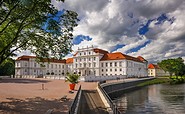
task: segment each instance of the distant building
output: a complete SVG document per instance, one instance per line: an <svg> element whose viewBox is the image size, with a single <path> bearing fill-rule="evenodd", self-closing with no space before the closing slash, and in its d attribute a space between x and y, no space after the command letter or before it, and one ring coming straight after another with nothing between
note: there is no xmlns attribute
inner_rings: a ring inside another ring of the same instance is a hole
<svg viewBox="0 0 185 114"><path fill-rule="evenodd" d="M73 58L69 58L65 60L60 60L52 59L48 60L44 59L43 61L43 65L38 64L35 60L37 58L33 56L24 56L18 57L16 61L15 72L16 75L37 75L35 76L44 75L56 75L65 76L67 72L72 73L80 74L82 76L124 76L122 75L129 77L140 77L147 76L147 61L142 57L141 56L135 57L123 54L120 52L110 53L107 51L100 49L92 47L86 47L88 48L83 48L76 50L78 51L74 54Z"/></svg>
<svg viewBox="0 0 185 114"><path fill-rule="evenodd" d="M157 65L153 64L149 64L148 67L148 76L152 76L156 77L161 76L168 76L171 75L167 72L166 72Z"/></svg>

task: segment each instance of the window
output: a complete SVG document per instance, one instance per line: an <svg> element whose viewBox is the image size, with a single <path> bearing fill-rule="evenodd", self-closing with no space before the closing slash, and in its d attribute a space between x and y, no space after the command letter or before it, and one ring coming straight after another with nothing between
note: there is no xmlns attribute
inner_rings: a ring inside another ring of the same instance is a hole
<svg viewBox="0 0 185 114"><path fill-rule="evenodd" d="M82 67L82 64L80 62L80 67Z"/></svg>
<svg viewBox="0 0 185 114"><path fill-rule="evenodd" d="M102 75L103 77L103 74Z"/></svg>
<svg viewBox="0 0 185 114"><path fill-rule="evenodd" d="M25 67L27 67L27 63L25 63Z"/></svg>
<svg viewBox="0 0 185 114"><path fill-rule="evenodd" d="M36 63L34 63L34 67L36 67Z"/></svg>
<svg viewBox="0 0 185 114"><path fill-rule="evenodd" d="M112 63L110 63L110 67L112 67Z"/></svg>
<svg viewBox="0 0 185 114"><path fill-rule="evenodd" d="M119 66L121 67L122 66L122 62L119 62Z"/></svg>
<svg viewBox="0 0 185 114"><path fill-rule="evenodd" d="M115 66L117 66L117 62L115 62Z"/></svg>
<svg viewBox="0 0 185 114"><path fill-rule="evenodd" d="M64 69L64 65L62 65L63 70Z"/></svg>
<svg viewBox="0 0 185 114"><path fill-rule="evenodd" d="M25 69L25 72L27 72L27 69Z"/></svg>
<svg viewBox="0 0 185 114"><path fill-rule="evenodd" d="M92 52L89 52L89 56L91 53Z"/></svg>
<svg viewBox="0 0 185 114"><path fill-rule="evenodd" d="M61 68L61 65L59 65L59 68Z"/></svg>
<svg viewBox="0 0 185 114"><path fill-rule="evenodd" d="M80 53L79 53L80 55L82 54Z"/></svg>
<svg viewBox="0 0 185 114"><path fill-rule="evenodd" d="M51 64L51 68L53 68L53 64Z"/></svg>
<svg viewBox="0 0 185 114"><path fill-rule="evenodd" d="M96 63L94 61L94 67L96 67Z"/></svg>
<svg viewBox="0 0 185 114"><path fill-rule="evenodd" d="M77 59L75 59L76 61L77 63Z"/></svg>
<svg viewBox="0 0 185 114"><path fill-rule="evenodd" d="M112 69L109 70L112 71Z"/></svg>
<svg viewBox="0 0 185 114"><path fill-rule="evenodd" d="M106 63L106 68L108 65L108 63Z"/></svg>
<svg viewBox="0 0 185 114"><path fill-rule="evenodd" d="M96 60L96 57L94 57L94 60Z"/></svg>
<svg viewBox="0 0 185 114"><path fill-rule="evenodd" d="M117 71L117 69L114 70Z"/></svg>
<svg viewBox="0 0 185 114"><path fill-rule="evenodd" d="M89 61L91 61L91 58L89 58Z"/></svg>
<svg viewBox="0 0 185 114"><path fill-rule="evenodd" d="M86 67L86 63L84 63L83 66Z"/></svg>
<svg viewBox="0 0 185 114"><path fill-rule="evenodd" d="M102 66L103 68L103 63L101 64Z"/></svg>
<svg viewBox="0 0 185 114"><path fill-rule="evenodd" d="M122 71L121 67L120 70L121 71Z"/></svg>
<svg viewBox="0 0 185 114"><path fill-rule="evenodd" d="M36 72L35 68L34 71L35 72Z"/></svg>
<svg viewBox="0 0 185 114"><path fill-rule="evenodd" d="M91 71L89 71L89 74L91 74Z"/></svg>
<svg viewBox="0 0 185 114"><path fill-rule="evenodd" d="M102 68L102 73L104 71Z"/></svg>
<svg viewBox="0 0 185 114"><path fill-rule="evenodd" d="M106 71L108 71L107 68Z"/></svg>
<svg viewBox="0 0 185 114"><path fill-rule="evenodd" d="M86 55L86 52L84 52L84 55Z"/></svg>
<svg viewBox="0 0 185 114"><path fill-rule="evenodd" d="M94 74L96 74L96 71L94 71Z"/></svg>
<svg viewBox="0 0 185 114"><path fill-rule="evenodd" d="M60 69L59 72L61 72Z"/></svg>
<svg viewBox="0 0 185 114"><path fill-rule="evenodd" d="M89 67L91 67L91 63L89 63Z"/></svg>
<svg viewBox="0 0 185 114"><path fill-rule="evenodd" d="M78 64L76 64L76 69L78 66Z"/></svg>
<svg viewBox="0 0 185 114"><path fill-rule="evenodd" d="M84 58L84 61L86 61L86 58Z"/></svg>
<svg viewBox="0 0 185 114"><path fill-rule="evenodd" d="M57 64L56 63L55 68L57 68Z"/></svg>
<svg viewBox="0 0 185 114"><path fill-rule="evenodd" d="M81 59L80 57L80 61L81 63Z"/></svg>

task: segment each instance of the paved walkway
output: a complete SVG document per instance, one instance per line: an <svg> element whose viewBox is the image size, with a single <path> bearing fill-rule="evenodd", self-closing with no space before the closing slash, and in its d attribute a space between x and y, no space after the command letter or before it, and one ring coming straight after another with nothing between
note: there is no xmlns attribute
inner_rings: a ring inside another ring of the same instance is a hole
<svg viewBox="0 0 185 114"><path fill-rule="evenodd" d="M107 113L106 108L101 99L97 91L95 90L83 90L82 93L81 102L79 106L78 114L88 114L86 113L91 114L108 114L108 111Z"/></svg>
<svg viewBox="0 0 185 114"><path fill-rule="evenodd" d="M82 86L82 90L86 90L82 92L82 102L80 106L80 114L106 114L105 107L100 98L99 95L96 90L97 84L97 82L81 82L76 85L74 93L69 93L69 88L68 83L63 80L53 80L45 79L39 78L41 79L4 79L0 80L0 114L32 114L44 114L48 109L52 109L54 110L53 114L67 114L70 106L73 100L80 85ZM113 81L108 81L108 83L116 82L119 81L124 81L122 80L115 80ZM67 95L67 100L61 100L62 97ZM130 80L136 80L134 79L128 79L125 81Z"/></svg>
<svg viewBox="0 0 185 114"><path fill-rule="evenodd" d="M74 93L69 93L69 89L68 84L70 83L63 81L65 80L52 80L44 79L40 78L42 79L6 79L0 80L0 114L44 114L48 109L52 109L54 110L53 114L67 114L70 106L75 96L77 91L74 91ZM98 83L94 82L89 83L87 82L79 82L75 88L78 89L80 85L82 85L82 89L95 89ZM66 95L67 95L67 100L60 100L60 98Z"/></svg>

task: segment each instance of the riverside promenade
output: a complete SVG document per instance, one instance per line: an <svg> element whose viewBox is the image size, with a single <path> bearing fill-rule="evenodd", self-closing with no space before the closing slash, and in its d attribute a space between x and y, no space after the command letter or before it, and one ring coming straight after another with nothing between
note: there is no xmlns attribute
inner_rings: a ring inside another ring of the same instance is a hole
<svg viewBox="0 0 185 114"><path fill-rule="evenodd" d="M0 82L0 114L44 114L48 111L47 110L51 109L53 110L53 114L68 114L69 107L70 107L73 100L74 99L78 89L81 84L83 90L95 90L97 85L97 82L81 82L76 85L74 93L69 93L69 88L68 86L69 82L65 82L64 80L52 80L39 78L35 79L36 78L32 79L1 79ZM64 96L68 96L66 100L62 100L60 99Z"/></svg>
<svg viewBox="0 0 185 114"><path fill-rule="evenodd" d="M97 82L83 82L83 81L78 83L75 88L76 90L71 93L69 92L69 88L68 83L63 80L56 80L37 78L38 79L33 78L35 79L4 79L0 80L0 114L44 114L48 111L47 110L51 109L53 110L53 114L67 114L72 102L74 99L78 89L81 84L82 89L82 93L81 102L79 106L79 109L78 114L107 114L105 105L103 103L96 89L97 85ZM117 80L107 81L107 84L115 83L119 82L121 83L133 81L138 80L137 78L132 78L134 79L127 79ZM64 96L67 96L67 99L64 100L60 99Z"/></svg>

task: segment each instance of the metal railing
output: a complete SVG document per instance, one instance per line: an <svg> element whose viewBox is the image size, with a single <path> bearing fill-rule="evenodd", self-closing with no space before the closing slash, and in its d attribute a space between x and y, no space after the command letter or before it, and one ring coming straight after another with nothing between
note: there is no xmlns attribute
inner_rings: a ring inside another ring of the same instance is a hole
<svg viewBox="0 0 185 114"><path fill-rule="evenodd" d="M112 100L106 92L101 86L99 82L98 85L99 90L102 92L102 93L104 97L110 106L110 107L112 110L114 114L121 114L121 113L117 107L113 102Z"/></svg>
<svg viewBox="0 0 185 114"><path fill-rule="evenodd" d="M81 94L82 90L81 89L81 84L76 95L70 107L68 114L77 114L78 110L79 103L81 98Z"/></svg>

